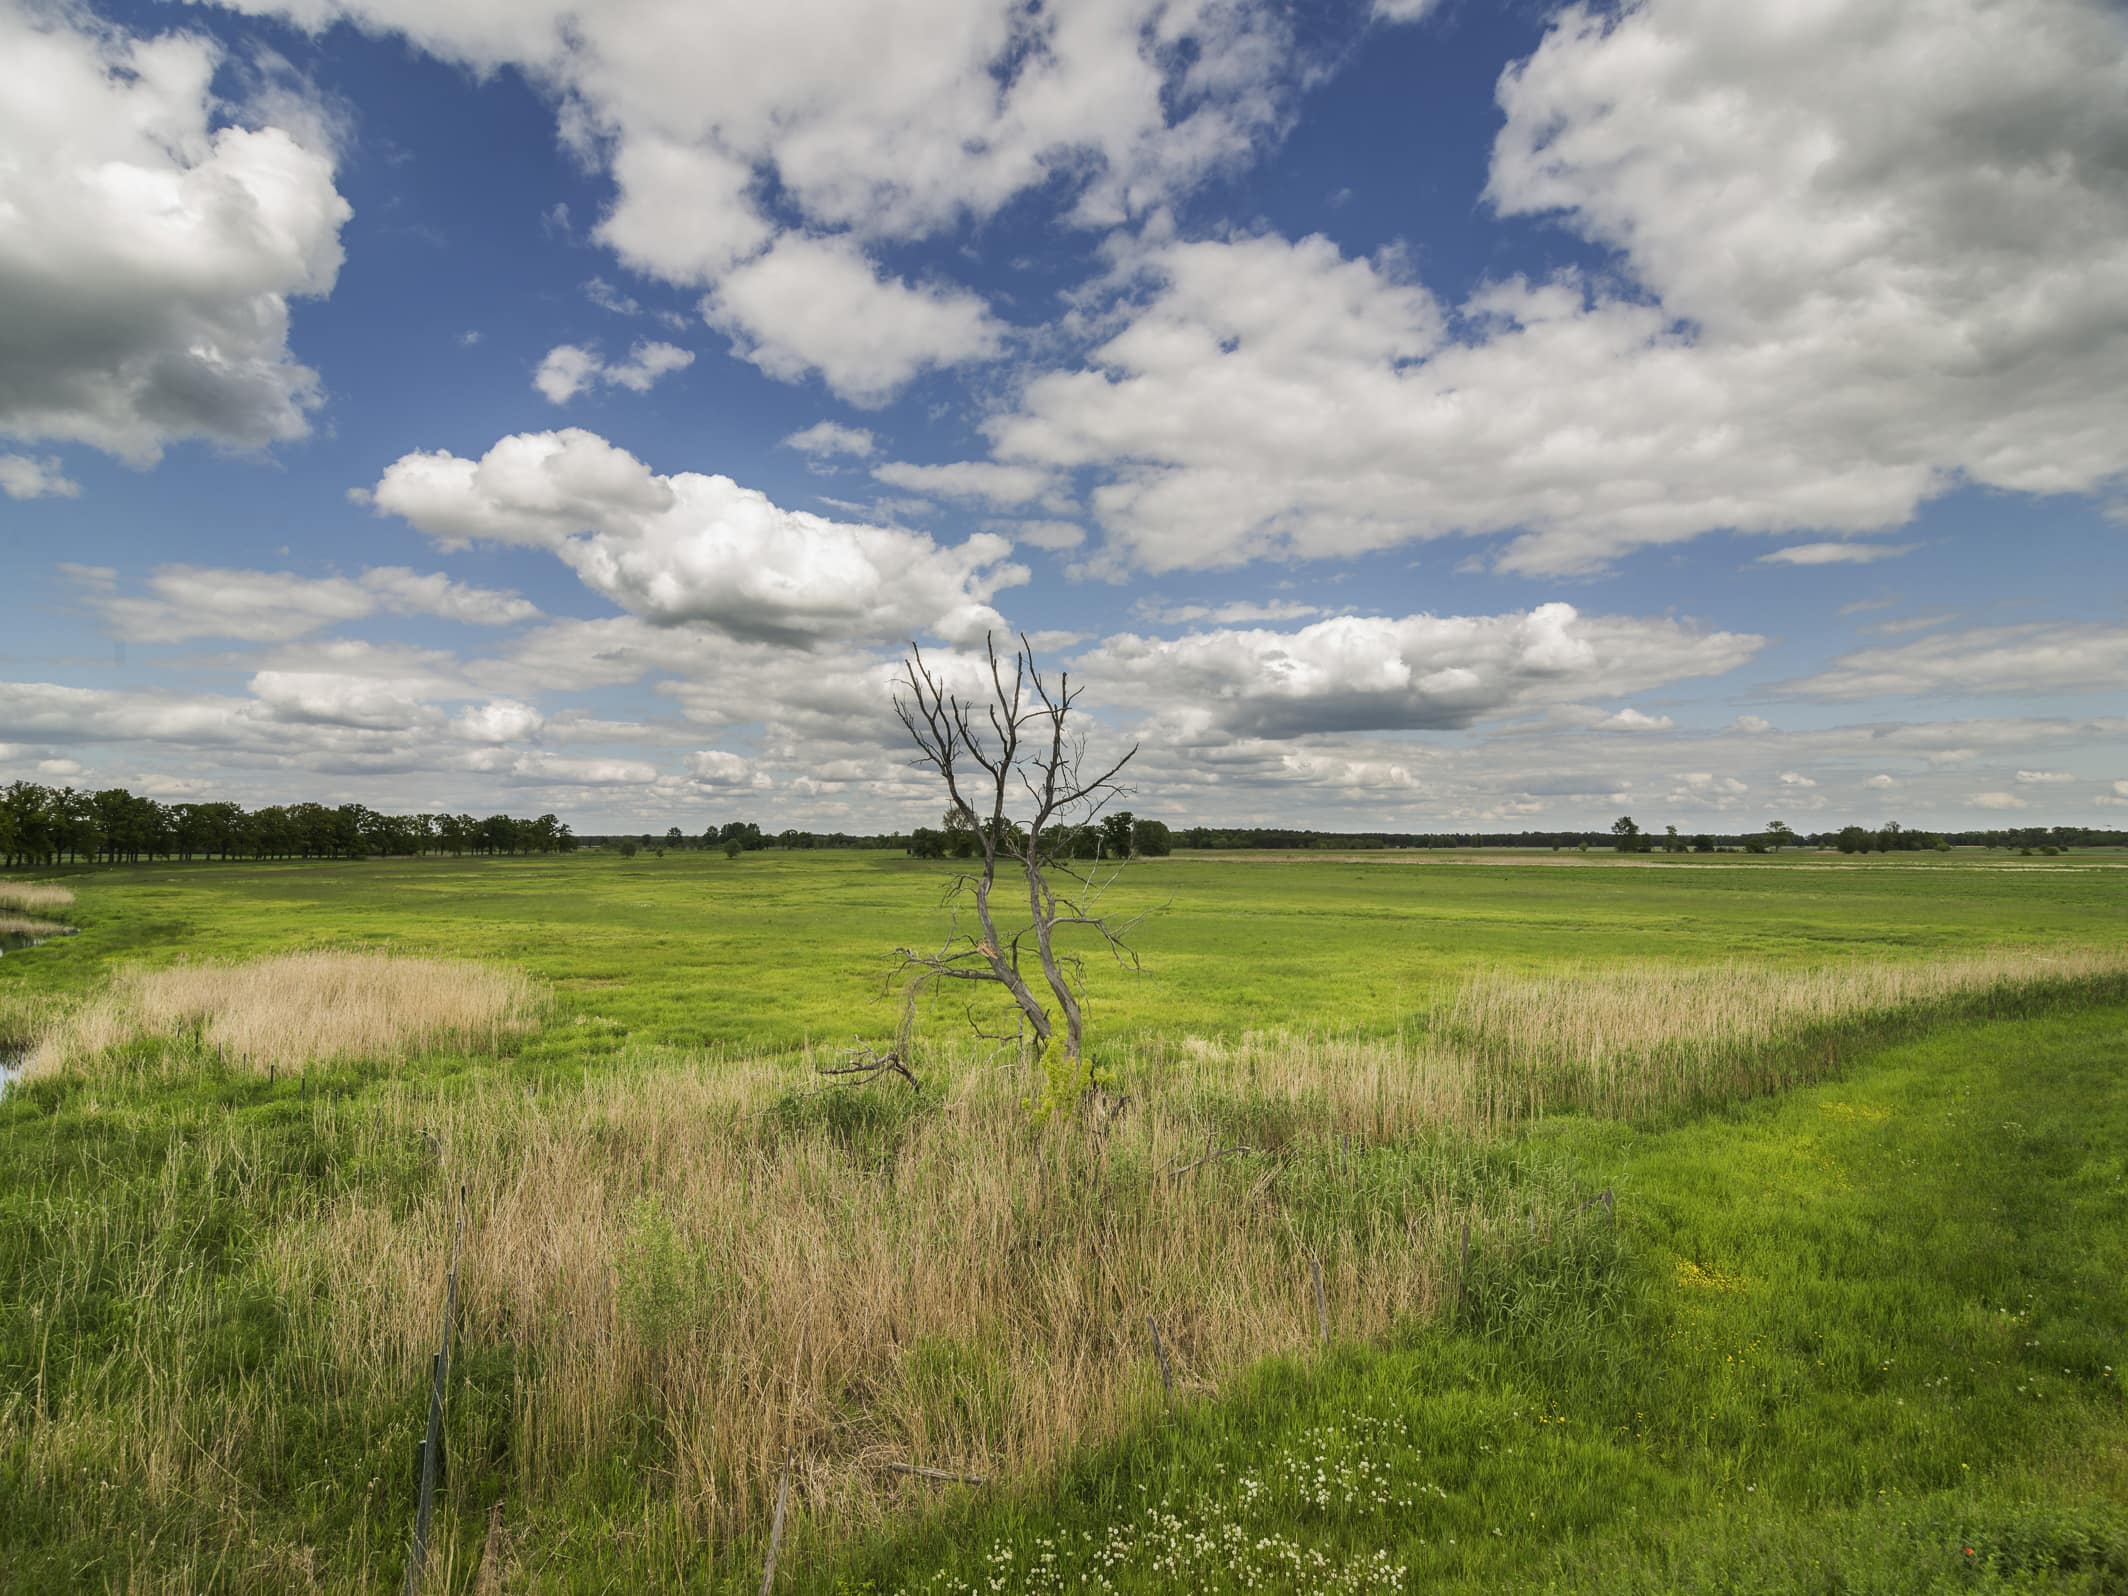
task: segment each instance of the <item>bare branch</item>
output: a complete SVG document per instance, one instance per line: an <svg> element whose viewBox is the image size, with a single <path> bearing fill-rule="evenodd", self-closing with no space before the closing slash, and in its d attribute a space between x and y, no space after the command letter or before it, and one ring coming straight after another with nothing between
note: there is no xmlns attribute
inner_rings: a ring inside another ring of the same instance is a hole
<svg viewBox="0 0 2128 1596"><path fill-rule="evenodd" d="M1100 893L1115 880L1115 866L1104 872L1099 844L1089 868L1077 869L1063 857L1077 845L1071 825L1094 823L1111 802L1127 794L1118 778L1138 752L1136 746L1089 774L1078 692L1067 673L1044 677L1029 636L1008 657L986 636L981 665L984 690L970 696L954 691L912 643L894 707L923 767L935 771L949 791L949 830L963 823L973 832L980 866L956 877L945 899L969 905L976 923L973 934L954 932L934 955L902 949L897 974L916 988L941 980L988 982L1005 987L1018 1014L1019 1035L1045 1045L1058 1034L1075 1065L1084 1056L1083 959L1058 944L1058 932L1090 936L1127 970L1140 967L1127 939L1140 917L1116 920L1100 912ZM995 891L1002 861L1024 889L1024 923L1001 929ZM1015 798L1028 805L1021 820L1009 813ZM1030 951L1040 975L1024 971Z"/></svg>
<svg viewBox="0 0 2128 1596"><path fill-rule="evenodd" d="M1246 1145L1236 1145L1228 1148L1216 1150L1188 1163L1164 1169L1161 1174L1171 1177L1178 1176L1225 1157L1253 1152L1253 1148Z"/></svg>
<svg viewBox="0 0 2128 1596"><path fill-rule="evenodd" d="M911 1476L929 1481L978 1485L987 1483L987 1477L983 1475L940 1470L897 1461L890 1461L879 1465L883 1471Z"/></svg>
<svg viewBox="0 0 2128 1596"><path fill-rule="evenodd" d="M859 1041L844 1064L837 1066L819 1066L816 1073L826 1077L842 1078L840 1084L868 1084L886 1074L898 1075L914 1091L921 1091L921 1085L897 1050L883 1054Z"/></svg>

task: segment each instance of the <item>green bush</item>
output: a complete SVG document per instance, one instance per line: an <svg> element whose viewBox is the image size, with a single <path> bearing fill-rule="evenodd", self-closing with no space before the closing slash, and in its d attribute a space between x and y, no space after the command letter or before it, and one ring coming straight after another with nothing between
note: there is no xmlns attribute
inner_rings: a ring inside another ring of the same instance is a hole
<svg viewBox="0 0 2128 1596"><path fill-rule="evenodd" d="M771 1134L788 1141L819 1135L863 1165L882 1170L893 1164L912 1129L933 1105L934 1096L911 1091L897 1081L890 1085L789 1091L775 1101L764 1118Z"/></svg>
<svg viewBox="0 0 2128 1596"><path fill-rule="evenodd" d="M708 1317L715 1304L717 1282L704 1248L683 1233L659 1200L645 1195L631 1206L625 1243L617 1263L617 1298L623 1324L644 1346L661 1351Z"/></svg>

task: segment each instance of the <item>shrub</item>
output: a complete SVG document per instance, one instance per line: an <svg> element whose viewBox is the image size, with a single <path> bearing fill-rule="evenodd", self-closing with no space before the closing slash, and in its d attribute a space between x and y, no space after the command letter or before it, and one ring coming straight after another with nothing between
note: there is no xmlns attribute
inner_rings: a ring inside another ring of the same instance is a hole
<svg viewBox="0 0 2128 1596"><path fill-rule="evenodd" d="M661 1202L651 1196L639 1197L630 1209L624 1245L616 1262L617 1301L623 1325L647 1348L661 1351L706 1316L714 1300L714 1277L704 1251L681 1231Z"/></svg>

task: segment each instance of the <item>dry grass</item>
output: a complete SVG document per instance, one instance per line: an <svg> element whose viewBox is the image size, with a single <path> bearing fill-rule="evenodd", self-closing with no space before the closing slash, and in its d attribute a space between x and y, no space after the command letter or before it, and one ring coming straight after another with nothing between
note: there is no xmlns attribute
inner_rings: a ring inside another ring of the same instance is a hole
<svg viewBox="0 0 2128 1596"><path fill-rule="evenodd" d="M56 885L0 879L0 910L13 910L35 915L48 914L66 909L74 903L76 897L70 890Z"/></svg>
<svg viewBox="0 0 2128 1596"><path fill-rule="evenodd" d="M116 1403L1 1409L43 1482L118 1478L153 1503L226 1500L230 1543L244 1542L242 1479L286 1418L376 1392L414 1412L434 1347L460 1189L469 1215L461 1293L463 1366L487 1371L484 1399L455 1401L458 1453L507 1460L515 1569L531 1583L577 1551L547 1539L589 1477L643 1480L644 1520L612 1528L630 1543L630 1567L696 1579L762 1526L786 1449L798 1458L792 1493L804 1520L844 1534L935 1488L884 1470L889 1461L1031 1481L1164 1401L1146 1323L1158 1321L1181 1395L1210 1390L1270 1354L1305 1352L1319 1337L1310 1261L1320 1259L1330 1335L1364 1342L1437 1312L1455 1293L1461 1225L1487 1267L1583 1233L1576 1192L1485 1128L1544 1106L1628 1113L1765 1089L1772 1069L1823 1069L1828 1027L1974 994L2121 978L2128 958L2096 954L1814 971L1633 971L1475 981L1427 1039L1275 1038L1155 1044L1111 1061L1131 1105L1111 1123L1031 1128L1024 1071L971 1054L927 1061L921 1097L897 1083L823 1090L803 1060L665 1055L619 1060L611 1071L537 1089L493 1072L447 1091L392 1078L356 1098L312 1097L308 1109L317 1166L349 1174L289 1204L271 1161L236 1122L173 1152L151 1229L196 1227L204 1202L265 1216L245 1284L278 1305L283 1389L188 1374L185 1352L220 1310L210 1282L172 1267L184 1250L120 1237L86 1205L52 1230L44 1312L58 1314L80 1260L130 1258L139 1345L113 1349L114 1368L160 1370ZM229 1025L259 1059L282 1056L312 997L341 987L262 978L291 961L129 976L126 1001L164 1025ZM439 1518L438 1559L463 1571L479 1556L482 1501ZM374 959L415 992L468 984L477 968ZM475 1028L521 1023L530 995L504 983ZM382 1049L384 1034L341 1024L300 1045ZM348 1561L393 1567L390 1545L347 1549ZM1770 1066L1798 1037L1813 1037L1807 1062ZM396 1045L428 1045L446 1033L434 1019ZM371 1483L398 1513L404 1479Z"/></svg>
<svg viewBox="0 0 2128 1596"><path fill-rule="evenodd" d="M230 1538L242 1544L246 1470L293 1410L420 1391L435 1344L461 1184L469 1213L461 1288L461 1360L508 1359L507 1402L458 1403L460 1455L508 1457L516 1565L536 1584L546 1555L539 1527L567 1516L575 1478L620 1466L642 1478L650 1507L626 1537L667 1550L675 1578L761 1526L786 1446L798 1454L793 1498L808 1519L854 1528L937 1489L882 1469L891 1460L1028 1480L1163 1401L1146 1322L1157 1318L1183 1400L1270 1354L1308 1349L1319 1334L1309 1259L1320 1256L1330 1330L1339 1340L1368 1339L1436 1311L1454 1278L1459 1224L1472 1215L1478 1250L1547 1243L1570 1195L1478 1155L1407 1135L1399 1146L1342 1146L1311 1116L1280 1149L1179 1169L1205 1153L1208 1124L1185 1095L1130 1107L1104 1135L1083 1124L1031 1131L1022 1074L967 1057L939 1067L921 1099L901 1085L818 1092L803 1061L667 1060L534 1093L496 1077L449 1098L397 1081L360 1100L314 1097L309 1110L322 1163L368 1176L291 1212L275 1202L273 1162L240 1126L202 1135L168 1162L155 1227L183 1235L213 1200L234 1211L276 1208L244 1284L281 1306L280 1368L305 1371L300 1392L200 1378L183 1349L211 1339L215 1284L172 1267L182 1248L129 1244L140 1344L112 1349L114 1368L161 1370L118 1405L30 1403L1 1417L46 1488L74 1478L123 1480L152 1506L225 1501ZM56 1252L108 1259L122 1241L85 1208L50 1236ZM444 1514L437 1557L465 1566L480 1543ZM53 1258L45 1313L57 1313L77 1270ZM1547 1203L1541 1239L1520 1205ZM403 1480L378 1486L397 1510Z"/></svg>
<svg viewBox="0 0 2128 1596"><path fill-rule="evenodd" d="M1782 1089L1814 1077L1835 1060L1840 1029L1966 1001L2128 977L2128 950L2072 950L2043 953L2000 950L1921 963L1853 962L1797 971L1740 964L1709 967L1608 967L1540 976L1489 974L1469 980L1437 1028L1446 1043L1471 1055L1473 1083L1487 1121L1565 1109L1635 1117Z"/></svg>
<svg viewBox="0 0 2128 1596"><path fill-rule="evenodd" d="M484 1052L532 1025L541 1007L537 990L523 974L467 960L401 957L378 953L320 951L284 955L235 964L207 963L122 971L102 997L76 1010L41 1036L28 1062L31 1076L80 1063L134 1038L189 1034L230 1061L261 1069L343 1059L388 1058L447 1048Z"/></svg>
<svg viewBox="0 0 2128 1596"><path fill-rule="evenodd" d="M858 1524L920 1487L881 1470L890 1461L1027 1479L1160 1397L1146 1318L1157 1319L1181 1389L1201 1392L1267 1355L1307 1348L1319 1335L1308 1258L1321 1256L1329 1321L1339 1339L1370 1339L1435 1309L1454 1267L1453 1233L1474 1210L1482 1246L1506 1187L1480 1193L1467 1160L1404 1148L1341 1147L1313 1114L1276 1153L1258 1151L1180 1170L1206 1152L1208 1123L1186 1105L1133 1107L1111 1131L1031 1132L1018 1073L957 1064L944 1089L917 1100L899 1085L795 1096L792 1067L717 1061L595 1081L534 1103L508 1088L441 1105L409 1095L365 1116L347 1157L382 1159L433 1134L444 1148L433 1202L406 1218L387 1200L353 1194L280 1236L270 1258L278 1293L364 1306L335 1325L320 1358L361 1378L415 1382L433 1343L455 1194L464 1183L473 1217L462 1291L468 1341L509 1346L517 1363L513 1492L532 1502L614 1450L639 1450L693 1540L712 1545L757 1526L787 1444L799 1457L796 1492L808 1512Z"/></svg>
<svg viewBox="0 0 2128 1596"><path fill-rule="evenodd" d="M31 918L10 913L0 912L0 935L13 935L42 938L66 934L72 929L64 924Z"/></svg>

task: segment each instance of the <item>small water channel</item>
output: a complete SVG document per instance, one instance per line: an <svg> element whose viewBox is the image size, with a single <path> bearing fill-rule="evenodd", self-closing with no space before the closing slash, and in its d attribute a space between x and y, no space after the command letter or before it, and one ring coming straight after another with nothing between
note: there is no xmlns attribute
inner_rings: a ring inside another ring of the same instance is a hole
<svg viewBox="0 0 2128 1596"><path fill-rule="evenodd" d="M46 933L32 934L17 932L0 932L0 956L22 952L54 937L74 934L74 928L67 927ZM10 1085L18 1076L27 1056L25 1051L0 1040L0 1095L4 1095Z"/></svg>
<svg viewBox="0 0 2128 1596"><path fill-rule="evenodd" d="M0 931L0 956L33 948L48 940L75 934L75 927L63 927L51 930L31 933L12 931Z"/></svg>

